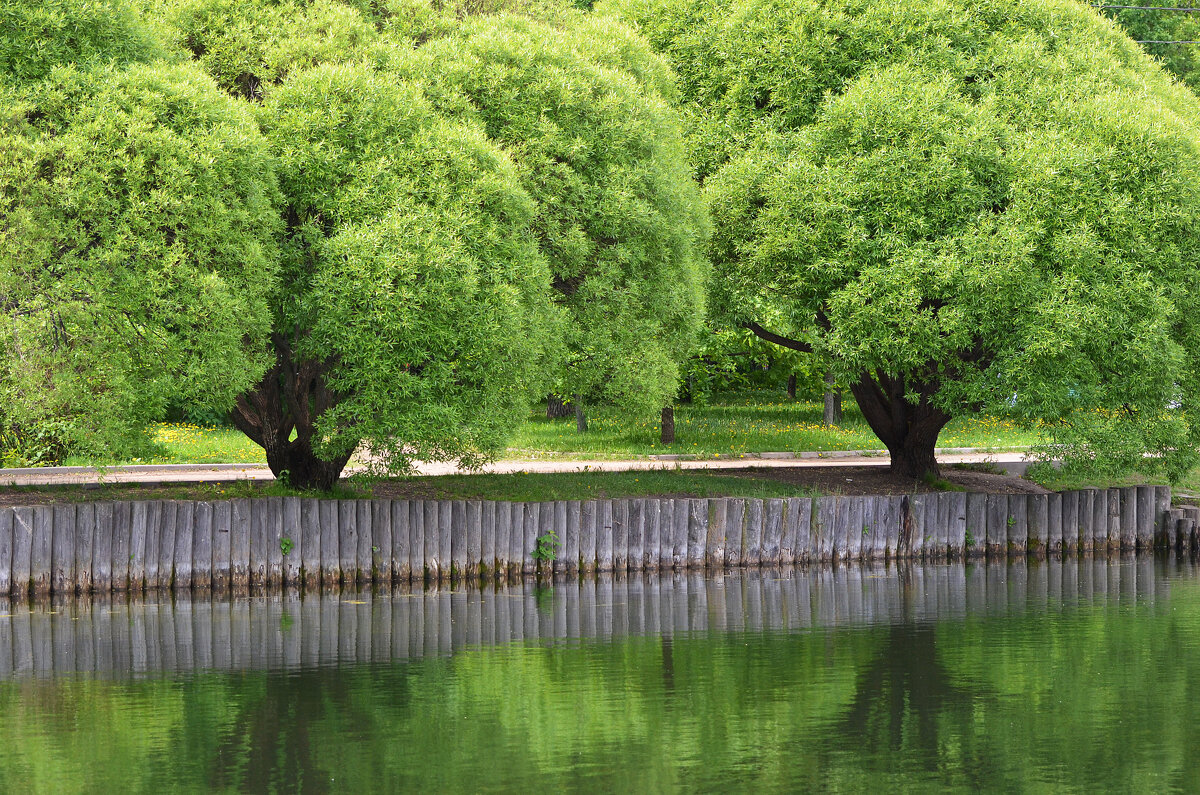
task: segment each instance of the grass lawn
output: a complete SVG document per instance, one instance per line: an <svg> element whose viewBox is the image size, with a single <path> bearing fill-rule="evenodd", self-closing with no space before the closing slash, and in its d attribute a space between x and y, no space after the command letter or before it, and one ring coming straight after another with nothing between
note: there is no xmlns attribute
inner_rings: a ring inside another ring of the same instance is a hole
<svg viewBox="0 0 1200 795"><path fill-rule="evenodd" d="M153 428L155 442L159 449L155 455L122 461L94 461L76 456L67 458L67 465L81 466L95 464L176 464L199 463L239 463L266 464L264 451L236 429L183 423L157 423Z"/></svg>
<svg viewBox="0 0 1200 795"><path fill-rule="evenodd" d="M543 406L536 409L515 434L504 457L512 459L540 458L546 456L599 459L664 454L684 454L702 457L783 451L823 451L884 448L865 422L852 400L845 401L844 423L834 429L821 424L822 406L819 402L790 400L783 393L757 392L725 396L708 406L684 405L675 408L676 442L666 446L659 442L659 418L635 418L601 407L589 412L589 431L585 434L576 433L574 418L546 419ZM996 449L1024 449L1039 441L1038 433L1020 428L1005 418L986 416L956 419L943 430L938 446Z"/></svg>

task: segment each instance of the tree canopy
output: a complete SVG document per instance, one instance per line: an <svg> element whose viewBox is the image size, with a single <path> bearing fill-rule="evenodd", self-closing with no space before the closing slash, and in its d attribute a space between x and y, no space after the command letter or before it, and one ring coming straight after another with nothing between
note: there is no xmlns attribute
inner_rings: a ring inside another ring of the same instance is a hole
<svg viewBox="0 0 1200 795"><path fill-rule="evenodd" d="M1108 20L1074 2L818 2L811 0L613 0L605 6L632 20L678 71L683 103L694 108L690 137L714 215L712 262L734 295L812 324L813 341L791 341L827 354L848 380L868 422L892 452L893 469L915 475L936 470L933 444L949 418L980 410L1003 411L1045 426L1058 452L1097 468L1158 467L1177 475L1195 459L1198 342L1195 326L1200 225L1200 121L1194 96L1173 81Z"/></svg>
<svg viewBox="0 0 1200 795"><path fill-rule="evenodd" d="M533 391L557 388L641 410L656 409L674 393L702 303L704 213L683 152L678 121L665 98L673 80L663 61L626 28L560 7L512 4L521 15L475 15L471 9L412 2L370 3L185 0L156 7L162 29L229 93L252 105L278 164L282 197L281 282L274 296L273 367L238 400L233 420L264 447L272 468L298 484L328 486L360 443L382 467L403 470L413 458L477 461L499 447Z"/></svg>
<svg viewBox="0 0 1200 795"><path fill-rule="evenodd" d="M0 335L0 393L6 421L19 424L60 417L76 447L103 452L130 450L172 397L201 406L224 407L254 382L266 363L262 341L270 327L267 299L276 269L276 187L267 145L251 113L217 90L208 78L190 65L155 61L149 32L123 11L70 2L55 6L9 3L4 6L4 112L0 129L0 301L5 319ZM36 48L47 60L31 59L18 41L22 35L39 37Z"/></svg>

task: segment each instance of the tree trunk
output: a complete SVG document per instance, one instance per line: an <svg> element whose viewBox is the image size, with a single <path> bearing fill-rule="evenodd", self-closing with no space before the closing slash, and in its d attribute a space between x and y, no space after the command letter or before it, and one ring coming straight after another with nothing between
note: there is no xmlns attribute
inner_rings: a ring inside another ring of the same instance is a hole
<svg viewBox="0 0 1200 795"><path fill-rule="evenodd" d="M824 381L825 385L824 396L823 424L827 426L839 426L843 421L842 404L842 394L840 389L834 389L834 375L830 372L826 374Z"/></svg>
<svg viewBox="0 0 1200 795"><path fill-rule="evenodd" d="M789 398L794 400L796 398L797 382L797 377L795 373L789 375L787 383L787 394Z"/></svg>
<svg viewBox="0 0 1200 795"><path fill-rule="evenodd" d="M937 440L941 430L952 417L929 403L937 389L937 384L914 381L906 385L905 377L894 377L881 373L872 374L864 372L851 388L866 421L888 449L891 456L891 473L919 479L928 474L939 475L935 452ZM915 392L919 397L918 402L912 404L905 396L907 391Z"/></svg>
<svg viewBox="0 0 1200 795"><path fill-rule="evenodd" d="M588 429L587 419L583 409L581 395L575 395L573 401L577 430L578 433L586 433Z"/></svg>
<svg viewBox="0 0 1200 795"><path fill-rule="evenodd" d="M320 459L313 451L316 419L336 402L337 397L325 384L323 376L329 369L329 362L294 360L290 340L276 333L271 339L276 353L276 364L267 371L254 389L240 396L231 414L232 422L253 441L264 449L268 465L275 476L295 488L328 491L335 485L354 449L331 460Z"/></svg>
<svg viewBox="0 0 1200 795"><path fill-rule="evenodd" d="M546 415L548 419L555 419L569 416L572 412L571 403L563 401L555 395L551 394L547 398L547 411Z"/></svg>
<svg viewBox="0 0 1200 795"><path fill-rule="evenodd" d="M660 437L660 442L664 444L670 444L675 442L675 424L673 406L667 406L662 408L661 414Z"/></svg>

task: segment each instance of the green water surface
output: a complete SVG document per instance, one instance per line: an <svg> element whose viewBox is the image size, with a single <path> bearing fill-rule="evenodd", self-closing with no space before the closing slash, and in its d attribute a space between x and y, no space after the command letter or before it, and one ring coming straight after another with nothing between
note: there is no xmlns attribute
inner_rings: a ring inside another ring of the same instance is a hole
<svg viewBox="0 0 1200 795"><path fill-rule="evenodd" d="M6 606L0 625L0 790L8 792L235 792L872 791L1195 791L1200 788L1200 576L1190 563L1141 560L765 572L713 579L673 576L518 586L500 590L145 601Z"/></svg>

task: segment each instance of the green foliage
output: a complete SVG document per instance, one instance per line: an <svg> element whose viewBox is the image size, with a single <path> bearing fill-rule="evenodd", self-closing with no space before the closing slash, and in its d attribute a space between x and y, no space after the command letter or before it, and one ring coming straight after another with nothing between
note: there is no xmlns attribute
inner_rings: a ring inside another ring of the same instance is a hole
<svg viewBox="0 0 1200 795"><path fill-rule="evenodd" d="M5 423L0 416L0 468L58 466L64 464L70 448L70 441L74 435L70 421L62 419L46 419L24 426Z"/></svg>
<svg viewBox="0 0 1200 795"><path fill-rule="evenodd" d="M287 556L295 548L295 543L293 539L289 537L282 537L280 541L280 547L282 555Z"/></svg>
<svg viewBox="0 0 1200 795"><path fill-rule="evenodd" d="M53 417L65 421L71 447L108 455L146 447L145 424L159 416L170 398L201 407L226 407L254 381L265 365L261 344L269 328L266 294L273 284L275 267L276 189L266 145L249 111L221 94L193 66L162 63L88 69L58 67L38 82L9 71L10 86L0 96L5 108L0 129L0 214L6 219L0 246L0 301L7 319L0 337L0 393L8 422L31 429ZM84 29L102 15L88 4L81 19L62 24ZM110 44L117 54L134 45L121 39Z"/></svg>
<svg viewBox="0 0 1200 795"><path fill-rule="evenodd" d="M133 10L124 4L117 6L101 0L0 0L0 82L17 84L46 78L56 66L71 65L84 68L105 65L122 65L138 62L148 62L164 56L165 50Z"/></svg>
<svg viewBox="0 0 1200 795"><path fill-rule="evenodd" d="M489 136L513 156L522 185L535 202L533 229L550 265L557 303L567 310L569 320L562 332L568 363L554 390L563 395L582 394L586 402L609 402L646 416L672 401L680 378L680 365L691 353L703 308L704 261L700 250L706 225L703 206L688 173L678 119L665 99L674 93L667 67L625 28L611 21L587 19L557 27L513 17L467 21L457 35L420 48L423 76L440 106L479 120Z"/></svg>
<svg viewBox="0 0 1200 795"><path fill-rule="evenodd" d="M538 561L545 562L554 560L561 545L559 538L555 531L551 531L537 537L535 547L532 554L534 559Z"/></svg>
<svg viewBox="0 0 1200 795"><path fill-rule="evenodd" d="M324 451L348 452L364 439L384 461L469 456L496 448L526 409L528 397L543 390L542 376L547 340L557 321L546 296L547 268L528 229L533 210L508 161L476 128L439 117L417 88L364 66L322 66L291 78L269 96L261 113L263 128L279 155L279 175L291 216L276 314L278 327L299 330L293 346L301 358L334 363L326 378L340 398L318 419Z"/></svg>
<svg viewBox="0 0 1200 795"><path fill-rule="evenodd" d="M1193 91L1200 89L1200 73L1197 47L1191 43L1200 40L1200 20L1195 13L1140 8L1136 9L1105 9L1101 13L1115 20L1133 40L1148 42L1188 42L1179 44L1161 43L1147 43L1142 45L1161 65ZM1142 2L1127 5L1178 7L1191 5L1173 0L1165 3Z"/></svg>
<svg viewBox="0 0 1200 795"><path fill-rule="evenodd" d="M887 399L931 406L953 417L989 409L1049 423L1050 453L1111 472L1134 466L1181 474L1197 456L1200 333L1192 322L1200 295L1200 120L1194 96L1164 75L1138 47L1093 11L1071 2L897 3L692 0L614 0L608 6L632 19L678 70L683 101L694 105L692 144L714 215L713 262L734 301L771 308L794 327L814 329L814 345L845 379L908 385Z"/></svg>

